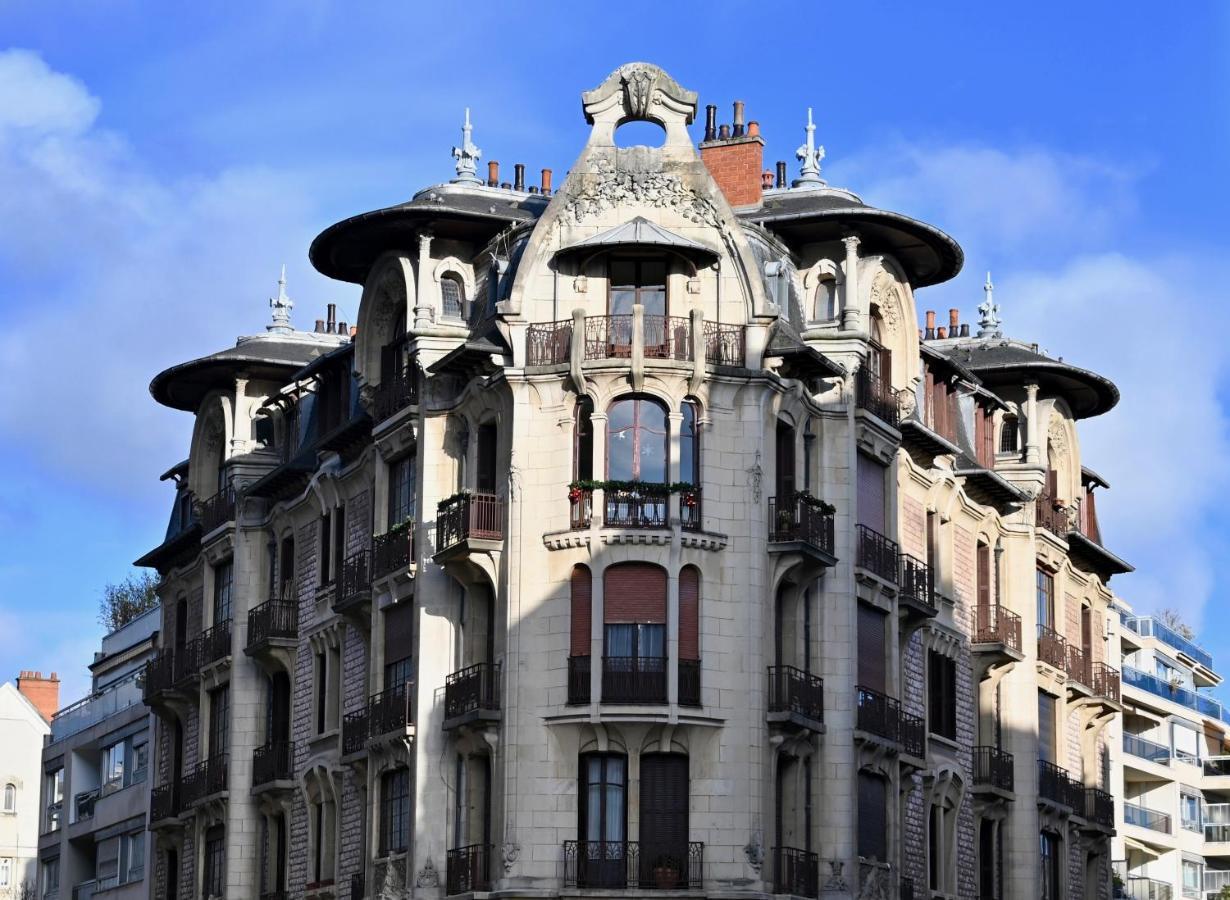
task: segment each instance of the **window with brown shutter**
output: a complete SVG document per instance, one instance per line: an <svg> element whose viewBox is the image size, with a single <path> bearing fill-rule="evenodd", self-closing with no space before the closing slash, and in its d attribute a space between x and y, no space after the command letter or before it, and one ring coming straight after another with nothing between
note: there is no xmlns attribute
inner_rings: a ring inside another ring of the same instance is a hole
<svg viewBox="0 0 1230 900"><path fill-rule="evenodd" d="M699 626L700 572L695 566L687 566L680 572L679 587L679 659L684 660L699 660Z"/></svg>
<svg viewBox="0 0 1230 900"><path fill-rule="evenodd" d="M779 499L779 505L790 501L795 492L795 429L790 423L779 419L776 426L776 495Z"/></svg>
<svg viewBox="0 0 1230 900"><path fill-rule="evenodd" d="M858 684L863 687L883 693L886 689L885 635L886 631L885 614L874 608L860 603L858 607L857 629L858 633Z"/></svg>
<svg viewBox="0 0 1230 900"><path fill-rule="evenodd" d="M570 656L589 656L591 647L592 609L592 578L590 570L585 565L577 565L573 568L570 584L571 597Z"/></svg>
<svg viewBox="0 0 1230 900"><path fill-rule="evenodd" d="M887 814L887 783L883 777L867 771L859 771L858 776L858 812L857 851L860 858L888 862L887 833L888 829Z"/></svg>
<svg viewBox="0 0 1230 900"><path fill-rule="evenodd" d="M384 610L384 656L385 660L384 685L385 689L392 688L412 680L414 673L413 655L414 619L414 608L411 601L403 601Z"/></svg>
<svg viewBox="0 0 1230 900"><path fill-rule="evenodd" d="M1048 762L1055 763L1057 756L1056 733L1056 697L1039 690L1038 695L1038 759Z"/></svg>
<svg viewBox="0 0 1230 900"><path fill-rule="evenodd" d="M872 457L859 453L857 457L857 477L858 523L864 525L881 534L886 532L886 502L885 467Z"/></svg>

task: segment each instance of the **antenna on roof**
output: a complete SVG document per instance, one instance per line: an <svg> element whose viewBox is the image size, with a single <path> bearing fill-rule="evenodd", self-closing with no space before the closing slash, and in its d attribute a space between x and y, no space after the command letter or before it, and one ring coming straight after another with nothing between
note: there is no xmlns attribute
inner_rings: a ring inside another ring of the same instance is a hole
<svg viewBox="0 0 1230 900"><path fill-rule="evenodd" d="M461 146L452 148L452 154L456 162L456 177L450 183L482 184L481 180L477 175L477 162L481 156L481 151L472 141L472 128L470 120L470 109L466 107Z"/></svg>
<svg viewBox="0 0 1230 900"><path fill-rule="evenodd" d="M993 291L994 287L991 278L991 274L988 270L983 288L985 295L984 302L977 307L980 314L978 338L1002 337L1002 323L999 317L999 306L993 301Z"/></svg>
<svg viewBox="0 0 1230 900"><path fill-rule="evenodd" d="M802 163L800 172L801 178L792 181L792 187L823 187L828 183L820 177L820 164L826 155L823 145L816 146L814 136L816 128L813 121L813 110L809 106L806 130L806 143L797 149L796 156Z"/></svg>
<svg viewBox="0 0 1230 900"><path fill-rule="evenodd" d="M279 288L278 297L269 299L269 305L272 310L272 323L266 327L268 331L276 333L288 333L293 331L290 318L290 311L293 307L293 302L286 293L286 283L285 264L282 264L280 277L278 282Z"/></svg>

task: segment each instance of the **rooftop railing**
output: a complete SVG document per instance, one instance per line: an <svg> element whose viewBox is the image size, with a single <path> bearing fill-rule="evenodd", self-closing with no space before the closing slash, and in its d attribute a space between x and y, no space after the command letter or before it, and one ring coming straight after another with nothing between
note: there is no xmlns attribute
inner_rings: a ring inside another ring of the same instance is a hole
<svg viewBox="0 0 1230 900"><path fill-rule="evenodd" d="M140 678L144 670L139 669L122 679L56 712L52 717L50 741L54 743L86 729L128 708L142 703L142 692Z"/></svg>
<svg viewBox="0 0 1230 900"><path fill-rule="evenodd" d="M1208 669L1213 670L1213 659L1211 653L1189 639L1185 638L1156 618L1148 616L1126 617L1122 619L1124 626L1143 637L1153 637L1186 655Z"/></svg>

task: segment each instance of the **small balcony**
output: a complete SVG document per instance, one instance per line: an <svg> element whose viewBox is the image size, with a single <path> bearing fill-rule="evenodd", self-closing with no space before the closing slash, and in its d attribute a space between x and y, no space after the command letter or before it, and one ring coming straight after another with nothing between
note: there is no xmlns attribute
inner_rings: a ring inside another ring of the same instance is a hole
<svg viewBox="0 0 1230 900"><path fill-rule="evenodd" d="M591 656L569 656L568 661L567 701L568 705L583 705L591 702Z"/></svg>
<svg viewBox="0 0 1230 900"><path fill-rule="evenodd" d="M347 756L365 752L370 732L370 717L369 708L365 707L357 711L345 714L342 725L342 755Z"/></svg>
<svg viewBox="0 0 1230 900"><path fill-rule="evenodd" d="M896 585L898 576L898 567L899 547L895 542L865 525L859 524L856 528L856 566L885 582Z"/></svg>
<svg viewBox="0 0 1230 900"><path fill-rule="evenodd" d="M1084 793L1084 802L1082 812L1083 817L1092 829L1102 831L1113 831L1115 818L1114 807L1114 797L1107 792L1098 788L1086 787Z"/></svg>
<svg viewBox="0 0 1230 900"><path fill-rule="evenodd" d="M901 707L899 701L880 692L863 686L856 686L856 729L864 734L874 736L896 744L901 742Z"/></svg>
<svg viewBox="0 0 1230 900"><path fill-rule="evenodd" d="M916 760L926 761L926 742L927 728L925 718L902 709L900 713L900 735L901 753Z"/></svg>
<svg viewBox="0 0 1230 900"><path fill-rule="evenodd" d="M667 703L667 661L665 657L615 657L603 656L602 703L610 703L655 705Z"/></svg>
<svg viewBox="0 0 1230 900"><path fill-rule="evenodd" d="M460 493L438 504L437 529L437 556L476 541L497 544L503 541L504 529L504 501L496 495L484 493Z"/></svg>
<svg viewBox="0 0 1230 900"><path fill-rule="evenodd" d="M203 761L181 779L180 799L182 808L187 809L210 798L223 794L227 791L228 762L225 754L220 754Z"/></svg>
<svg viewBox="0 0 1230 900"><path fill-rule="evenodd" d="M150 812L149 817L151 829L155 829L162 825L173 823L177 818L183 808L179 800L179 792L175 784L169 784L152 788L150 798Z"/></svg>
<svg viewBox="0 0 1230 900"><path fill-rule="evenodd" d="M1202 766L1205 777L1230 777L1230 756L1205 757ZM1125 735L1125 750L1126 748L1126 739L1127 735Z"/></svg>
<svg viewBox="0 0 1230 900"><path fill-rule="evenodd" d="M1069 686L1076 685L1086 689L1091 688L1092 680L1088 657L1082 648L1069 643L1067 647L1067 654L1065 667L1068 677Z"/></svg>
<svg viewBox="0 0 1230 900"><path fill-rule="evenodd" d="M770 497L768 503L770 552L786 550L802 550L825 566L834 566L837 561L834 550L835 544L834 508L805 492L798 492L792 497Z"/></svg>
<svg viewBox="0 0 1230 900"><path fill-rule="evenodd" d="M899 557L898 596L899 609L905 613L907 618L917 623L938 616L938 611L935 604L933 571L929 565L911 554L901 553Z"/></svg>
<svg viewBox="0 0 1230 900"><path fill-rule="evenodd" d="M342 615L361 614L370 602L372 581L371 568L371 550L361 549L344 560L337 584L337 590L332 608L335 613Z"/></svg>
<svg viewBox="0 0 1230 900"><path fill-rule="evenodd" d="M1134 734L1124 732L1123 737L1123 748L1125 753L1161 765L1169 765L1171 754L1169 747ZM1205 775L1210 774L1208 770L1208 761L1205 763ZM1228 768L1226 774L1230 774L1230 768Z"/></svg>
<svg viewBox="0 0 1230 900"><path fill-rule="evenodd" d="M229 619L215 625L203 632L198 639L199 643L199 664L201 668L228 660L231 654L232 623Z"/></svg>
<svg viewBox="0 0 1230 900"><path fill-rule="evenodd" d="M813 898L817 898L819 894L819 859L817 853L790 847L774 847L772 851L773 857L773 875L774 893Z"/></svg>
<svg viewBox="0 0 1230 900"><path fill-rule="evenodd" d="M409 522L373 538L372 555L372 579L377 580L407 569L415 560L415 523Z"/></svg>
<svg viewBox="0 0 1230 900"><path fill-rule="evenodd" d="M375 391L375 421L381 422L392 417L402 410L418 404L417 374L413 366L408 363L397 367L395 371L383 376Z"/></svg>
<svg viewBox="0 0 1230 900"><path fill-rule="evenodd" d="M669 526L668 509L669 489L668 485L646 482L629 489L608 488L604 490L604 513L603 526L610 528L651 529L665 528Z"/></svg>
<svg viewBox="0 0 1230 900"><path fill-rule="evenodd" d="M499 664L480 663L468 667L447 676L445 684L445 716L443 727L445 731L478 722L492 722L501 719L500 692L500 682L501 668Z"/></svg>
<svg viewBox="0 0 1230 900"><path fill-rule="evenodd" d="M446 862L446 896L482 891L487 891L491 889L490 873L491 845L476 844L447 851Z"/></svg>
<svg viewBox="0 0 1230 900"><path fill-rule="evenodd" d="M1157 880L1144 876L1129 875L1124 881L1122 888L1116 887L1114 897L1126 900L1173 900L1173 888L1170 883ZM1214 896L1210 894L1207 900L1214 900ZM1210 873L1206 872L1206 881Z"/></svg>
<svg viewBox="0 0 1230 900"><path fill-rule="evenodd" d="M411 735L414 725L412 709L413 682L405 682L371 696L365 709L345 715L343 722L343 754L357 753L365 749L369 743L403 739Z"/></svg>
<svg viewBox="0 0 1230 900"><path fill-rule="evenodd" d="M1142 805L1125 801L1123 805L1124 809L1124 820L1126 824L1131 825L1166 834L1172 834L1172 825L1170 815L1159 811L1150 809ZM1219 827L1206 825L1206 841L1213 840L1208 833L1209 827Z"/></svg>
<svg viewBox="0 0 1230 900"><path fill-rule="evenodd" d="M144 671L143 700L148 706L159 695L171 690L175 682L174 656L170 650L162 650L154 655L146 664Z"/></svg>
<svg viewBox="0 0 1230 900"><path fill-rule="evenodd" d="M1039 800L1071 811L1081 812L1084 807L1084 792L1083 785L1071 779L1066 769L1044 760L1038 760L1038 792Z"/></svg>
<svg viewBox="0 0 1230 900"><path fill-rule="evenodd" d="M294 778L294 766L295 746L293 741L280 740L269 742L255 749L253 759L252 782L253 789L275 785L279 782L290 783Z"/></svg>
<svg viewBox="0 0 1230 900"><path fill-rule="evenodd" d="M566 888L598 889L681 890L698 890L702 887L703 869L703 843L695 842L673 846L650 845L627 841L564 841L564 879Z"/></svg>
<svg viewBox="0 0 1230 900"><path fill-rule="evenodd" d="M1014 659L1019 659L1021 654L1021 620L1019 615L999 604L975 606L975 630L972 643L974 652L993 653L1009 656Z"/></svg>
<svg viewBox="0 0 1230 900"><path fill-rule="evenodd" d="M1095 662L1090 665L1091 677L1091 687L1095 696L1116 703L1120 702L1121 696L1121 678L1120 671L1103 662Z"/></svg>
<svg viewBox="0 0 1230 900"><path fill-rule="evenodd" d="M253 655L274 646L294 647L297 641L298 627L298 604L292 601L274 598L268 600L249 611L246 654Z"/></svg>
<svg viewBox="0 0 1230 900"><path fill-rule="evenodd" d="M993 746L975 746L973 750L974 790L985 789L1005 795L1012 795L1014 791L1014 759L1012 754Z"/></svg>
<svg viewBox="0 0 1230 900"><path fill-rule="evenodd" d="M203 535L207 535L223 525L234 521L236 509L236 502L233 488L227 487L207 499L200 502L199 518Z"/></svg>
<svg viewBox="0 0 1230 900"><path fill-rule="evenodd" d="M570 509L569 516L569 526L571 530L577 530L589 528L593 520L593 489L574 487L569 494Z"/></svg>
<svg viewBox="0 0 1230 900"><path fill-rule="evenodd" d="M631 359L634 340L642 340L645 360L659 359L689 361L693 358L692 322L689 318L646 315L642 317L641 334L634 337L635 322L633 315L584 316L582 362ZM566 365L571 362L575 322L569 319L552 322L531 324L527 330L527 367ZM704 322L702 336L704 358L708 365L738 367L745 365L745 328L741 325Z"/></svg>
<svg viewBox="0 0 1230 900"><path fill-rule="evenodd" d="M898 396L887 380L873 373L864 365L857 370L855 377L855 405L857 409L864 411L878 418L886 425L894 429L898 428L900 419Z"/></svg>
<svg viewBox="0 0 1230 900"><path fill-rule="evenodd" d="M1066 671L1068 664L1067 640L1054 629L1044 625L1037 625L1037 660L1059 671Z"/></svg>
<svg viewBox="0 0 1230 900"><path fill-rule="evenodd" d="M820 677L792 666L770 666L768 670L768 698L767 702L768 720L773 723L785 723L799 729L819 733L824 731L823 681Z"/></svg>

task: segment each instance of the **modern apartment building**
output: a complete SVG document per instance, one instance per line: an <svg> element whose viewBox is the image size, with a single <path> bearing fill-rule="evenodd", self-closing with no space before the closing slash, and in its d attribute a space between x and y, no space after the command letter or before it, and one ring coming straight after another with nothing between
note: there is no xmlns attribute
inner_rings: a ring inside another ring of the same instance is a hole
<svg viewBox="0 0 1230 900"><path fill-rule="evenodd" d="M40 752L49 727L48 720L57 702L59 682L54 672L46 679L40 672L22 671L15 684L8 682L0 686L0 835L0 898L21 898L33 896L37 875L37 851L40 816L39 810Z"/></svg>
<svg viewBox="0 0 1230 900"><path fill-rule="evenodd" d="M112 899L148 897L149 845L147 837L149 794L150 711L142 702L141 680L156 643L162 612L155 607L105 636L90 666L93 687L89 695L55 712L42 754L41 834L38 840L39 896L88 900L96 894Z"/></svg>
<svg viewBox="0 0 1230 900"><path fill-rule="evenodd" d="M956 275L963 252L944 232L825 183L810 120L797 179L763 165L764 136L738 103L728 126L710 105L700 146L689 136L698 98L652 64L626 64L581 98L589 136L557 193L548 170L528 187L521 164L509 184L491 161L482 180L468 116L452 180L325 229L309 252L322 274L363 286L356 331L332 320L295 332L281 291L267 333L157 375L154 399L196 417L188 459L168 473L177 487L168 539L140 561L162 574L160 651L147 667L144 698L156 715L154 897L439 897L500 891L505 897L672 891L715 896L1109 898L1113 821L1106 732L1121 710L1117 647L1107 639L1111 577L1130 568L1103 546L1092 497L1101 480L1081 463L1078 422L1111 410L1119 394L1106 379L1003 336L989 284L975 335L953 309L948 326L920 325L915 292ZM660 126L662 146L621 146L620 126L636 120Z"/></svg>
<svg viewBox="0 0 1230 900"><path fill-rule="evenodd" d="M1130 609L1120 603L1123 686L1122 743L1115 759L1117 818L1115 887L1120 895L1140 900L1219 898L1230 885L1230 711L1205 691L1222 684L1210 652L1155 617L1132 616Z"/></svg>

